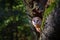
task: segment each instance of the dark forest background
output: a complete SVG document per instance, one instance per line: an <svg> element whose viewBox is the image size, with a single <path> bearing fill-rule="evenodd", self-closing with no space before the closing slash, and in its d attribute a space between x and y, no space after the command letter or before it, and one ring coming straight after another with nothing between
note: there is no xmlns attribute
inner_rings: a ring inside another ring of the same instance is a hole
<svg viewBox="0 0 60 40"><path fill-rule="evenodd" d="M26 12L25 7L22 0L0 0L0 40L31 40L32 39L32 35L33 35L31 32L30 26L28 20L29 20L25 12L25 10Z"/></svg>

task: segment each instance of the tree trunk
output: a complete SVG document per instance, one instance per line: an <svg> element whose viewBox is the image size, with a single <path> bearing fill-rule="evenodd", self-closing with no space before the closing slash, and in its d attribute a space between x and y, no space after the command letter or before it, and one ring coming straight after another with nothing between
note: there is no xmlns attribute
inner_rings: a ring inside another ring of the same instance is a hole
<svg viewBox="0 0 60 40"><path fill-rule="evenodd" d="M46 21L44 28L40 36L40 39L38 40L60 40L59 36L60 38L60 32L59 34L60 30L60 8L56 8L49 16Z"/></svg>

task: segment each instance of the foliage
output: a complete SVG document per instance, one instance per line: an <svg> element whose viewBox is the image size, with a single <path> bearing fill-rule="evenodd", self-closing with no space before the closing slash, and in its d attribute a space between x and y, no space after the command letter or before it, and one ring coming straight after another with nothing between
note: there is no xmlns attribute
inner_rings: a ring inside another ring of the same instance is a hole
<svg viewBox="0 0 60 40"><path fill-rule="evenodd" d="M13 39L24 40L31 40L31 33L30 26L28 20L28 18L25 12L25 7L22 0L0 0L0 39L3 40L4 39L9 40ZM9 39L9 37L10 37L10 38ZM12 39L12 37L13 37L13 38ZM16 37L16 38L15 39L15 37Z"/></svg>

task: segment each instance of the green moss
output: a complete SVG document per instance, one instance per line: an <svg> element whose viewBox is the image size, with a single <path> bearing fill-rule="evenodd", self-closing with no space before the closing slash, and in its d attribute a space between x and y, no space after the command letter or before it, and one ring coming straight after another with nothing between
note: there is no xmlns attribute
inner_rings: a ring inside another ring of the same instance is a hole
<svg viewBox="0 0 60 40"><path fill-rule="evenodd" d="M46 19L55 7L56 3L55 5L55 2L51 4L45 11L43 17L42 25L41 26L42 31L43 30L45 22Z"/></svg>

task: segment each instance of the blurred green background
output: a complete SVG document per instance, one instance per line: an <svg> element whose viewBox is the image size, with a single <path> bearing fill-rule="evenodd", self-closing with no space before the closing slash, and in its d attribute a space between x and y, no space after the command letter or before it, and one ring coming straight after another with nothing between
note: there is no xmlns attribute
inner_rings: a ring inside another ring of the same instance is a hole
<svg viewBox="0 0 60 40"><path fill-rule="evenodd" d="M25 12L25 10L26 12L25 7L22 0L0 0L0 40L32 40L32 35L30 27L28 20L29 20Z"/></svg>

